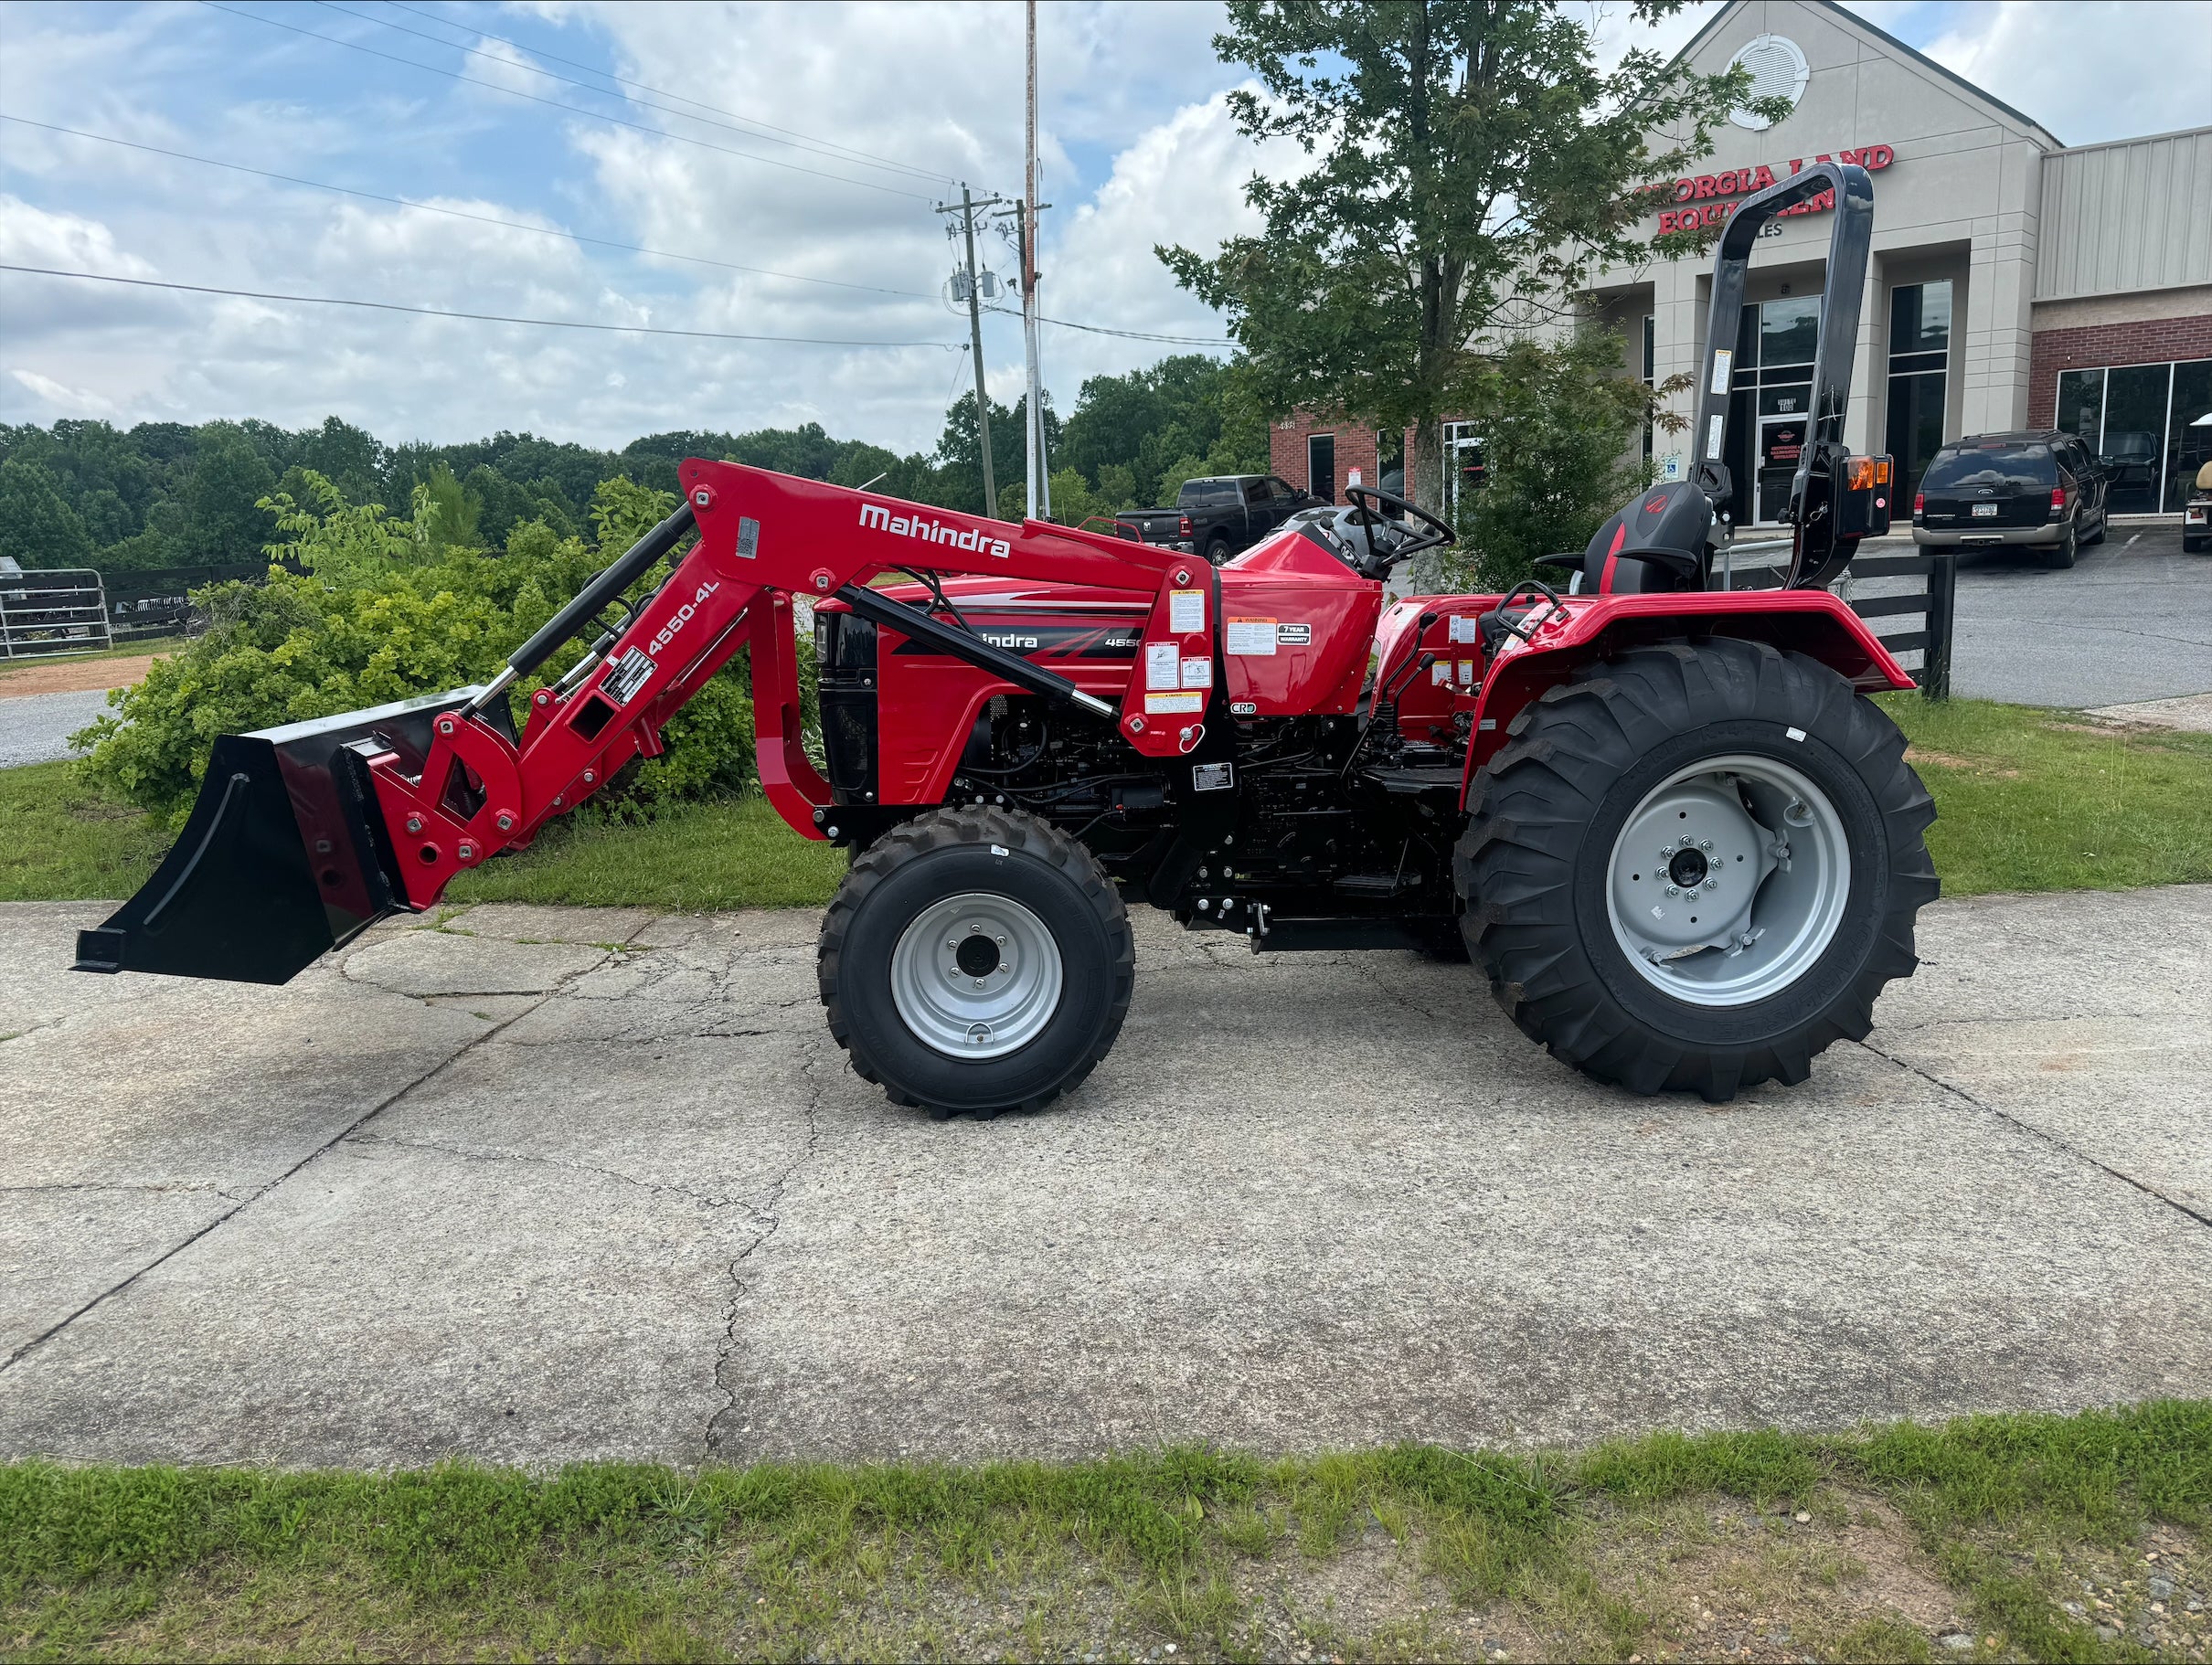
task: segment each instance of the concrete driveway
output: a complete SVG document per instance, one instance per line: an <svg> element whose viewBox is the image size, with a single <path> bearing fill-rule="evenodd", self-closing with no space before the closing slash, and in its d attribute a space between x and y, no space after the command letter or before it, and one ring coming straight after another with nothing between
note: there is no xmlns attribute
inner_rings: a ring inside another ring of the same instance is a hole
<svg viewBox="0 0 2212 1665"><path fill-rule="evenodd" d="M813 984L812 914L697 917L478 907L440 930L388 929L281 990L63 973L74 930L101 907L21 903L0 913L0 1450L2 1456L331 1465L415 1464L458 1453L500 1461L1076 1454L1199 1438L1270 1451L1399 1440L1569 1442L1654 1426L1793 1426L2203 1393L2212 1378L2212 887L1937 905L1924 918L1920 975L1886 998L1872 1044L1832 1049L1804 1088L1761 1088L1729 1107L1619 1096L1557 1066L1509 1028L1469 970L1394 954L1256 959L1141 912L1139 992L1117 1050L1064 1109L942 1125L887 1105L826 1038Z"/></svg>

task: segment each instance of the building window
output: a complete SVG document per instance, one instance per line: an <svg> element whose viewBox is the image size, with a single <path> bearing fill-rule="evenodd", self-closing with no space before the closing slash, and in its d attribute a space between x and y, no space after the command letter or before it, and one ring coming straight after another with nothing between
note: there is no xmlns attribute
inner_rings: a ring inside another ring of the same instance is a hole
<svg viewBox="0 0 2212 1665"><path fill-rule="evenodd" d="M1821 296L1814 294L1748 304L1742 310L1736 352L1729 417L1729 468L1733 495L1729 513L1737 524L1777 522L1785 509L1799 455L1809 436L1813 363L1817 345Z"/></svg>
<svg viewBox="0 0 2212 1665"><path fill-rule="evenodd" d="M1655 381L1655 315L1646 313L1641 321L1641 377L1647 389L1653 388ZM1654 426L1647 421L1643 428L1643 455L1647 462L1653 458L1654 450Z"/></svg>
<svg viewBox="0 0 2212 1665"><path fill-rule="evenodd" d="M1474 425L1467 422L1447 422L1442 425L1442 447L1447 519L1457 525L1463 499L1484 483L1487 475L1480 439L1476 436Z"/></svg>
<svg viewBox="0 0 2212 1665"><path fill-rule="evenodd" d="M2122 514L2179 513L2197 472L2212 455L2212 359L2060 372L2058 384L2057 426L2078 436L2103 459L2110 476L2109 511Z"/></svg>
<svg viewBox="0 0 2212 1665"><path fill-rule="evenodd" d="M1308 491L1313 496L1333 504L1335 501L1335 434L1310 434L1307 440Z"/></svg>
<svg viewBox="0 0 2212 1665"><path fill-rule="evenodd" d="M1952 311L1952 283L1942 281L1892 288L1891 292L1886 431L1886 449L1898 465L1898 497L1909 502L1928 464L1943 441Z"/></svg>

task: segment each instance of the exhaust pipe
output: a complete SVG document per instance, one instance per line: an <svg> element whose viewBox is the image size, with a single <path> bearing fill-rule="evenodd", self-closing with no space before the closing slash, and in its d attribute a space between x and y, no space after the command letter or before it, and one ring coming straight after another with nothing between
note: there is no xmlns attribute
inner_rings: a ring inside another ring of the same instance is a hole
<svg viewBox="0 0 2212 1665"><path fill-rule="evenodd" d="M474 707L485 690L474 687L217 739L198 799L181 836L144 886L99 928L80 931L74 970L112 973L125 970L278 984L384 917L406 908L406 893L368 773L369 758L391 755L411 773L423 769L438 716ZM506 702L493 700L476 714L515 738Z"/></svg>

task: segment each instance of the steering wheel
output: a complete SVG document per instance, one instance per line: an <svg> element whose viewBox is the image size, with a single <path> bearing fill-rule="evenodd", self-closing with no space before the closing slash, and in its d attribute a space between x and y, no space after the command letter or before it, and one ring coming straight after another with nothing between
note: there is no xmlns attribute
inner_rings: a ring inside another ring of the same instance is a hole
<svg viewBox="0 0 2212 1665"><path fill-rule="evenodd" d="M1368 518L1361 524L1369 556L1363 567L1363 576L1382 579L1397 563L1422 551L1456 542L1456 532L1441 519L1392 493L1362 485L1345 487L1345 495ZM1385 554L1376 546L1374 523L1385 517L1377 504L1388 504L1403 513L1395 519L1409 515L1427 528Z"/></svg>

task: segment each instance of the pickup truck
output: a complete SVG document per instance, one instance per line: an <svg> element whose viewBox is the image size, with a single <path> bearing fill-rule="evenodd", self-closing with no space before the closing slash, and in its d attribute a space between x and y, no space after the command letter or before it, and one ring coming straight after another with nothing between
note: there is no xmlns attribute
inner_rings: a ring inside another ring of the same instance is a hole
<svg viewBox="0 0 2212 1665"><path fill-rule="evenodd" d="M1260 540L1301 511L1325 505L1318 499L1271 475L1251 474L1195 478L1184 483L1175 509L1126 510L1113 519L1136 530L1143 542L1163 545L1201 556L1216 566Z"/></svg>

